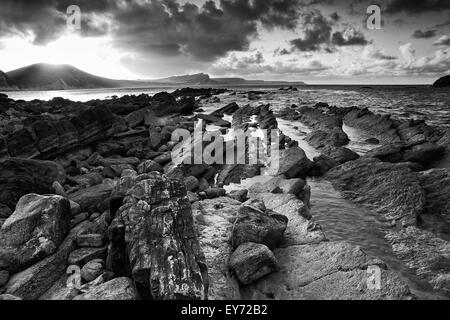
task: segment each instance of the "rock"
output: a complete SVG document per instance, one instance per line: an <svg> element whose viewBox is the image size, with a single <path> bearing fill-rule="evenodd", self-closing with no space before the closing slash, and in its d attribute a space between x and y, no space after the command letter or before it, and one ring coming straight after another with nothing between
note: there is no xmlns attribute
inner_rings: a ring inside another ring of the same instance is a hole
<svg viewBox="0 0 450 320"><path fill-rule="evenodd" d="M70 227L72 228L77 225L84 221L89 219L89 213L85 212L84 212L74 216L74 217L70 222Z"/></svg>
<svg viewBox="0 0 450 320"><path fill-rule="evenodd" d="M116 278L98 286L87 292L81 295L75 297L73 300L133 300L138 300L138 294L131 279L124 277L120 278Z"/></svg>
<svg viewBox="0 0 450 320"><path fill-rule="evenodd" d="M196 117L198 119L203 120L207 123L210 123L220 127L231 127L231 123L218 117L210 115L202 114L197 114Z"/></svg>
<svg viewBox="0 0 450 320"><path fill-rule="evenodd" d="M407 284L394 272L386 270L383 262L367 255L357 247L344 242L323 242L319 244L303 245L295 245L274 250L274 255L281 269L261 279L245 290L244 299L263 300L382 300L410 299L411 297ZM381 289L368 287L372 269L378 270L380 275Z"/></svg>
<svg viewBox="0 0 450 320"><path fill-rule="evenodd" d="M321 151L326 155L331 158L339 164L341 164L358 159L360 156L355 152L347 148L341 147L337 148L325 148Z"/></svg>
<svg viewBox="0 0 450 320"><path fill-rule="evenodd" d="M298 147L280 150L279 167L275 175L283 175L287 178L298 178L304 177L311 168L313 164L307 157L305 153L302 149Z"/></svg>
<svg viewBox="0 0 450 320"><path fill-rule="evenodd" d="M376 145L380 144L380 141L378 139L374 138L368 138L370 139L366 139L365 141L367 144Z"/></svg>
<svg viewBox="0 0 450 320"><path fill-rule="evenodd" d="M240 300L239 285L236 279L229 274L228 261L233 249L229 241L235 220L241 203L227 197L214 198L216 199L199 201L192 205L192 210L195 221L196 229L198 230L200 246L205 254L209 281L208 298L211 300Z"/></svg>
<svg viewBox="0 0 450 320"><path fill-rule="evenodd" d="M172 157L171 152L166 152L162 154L153 159L155 162L161 165L164 165L172 161Z"/></svg>
<svg viewBox="0 0 450 320"><path fill-rule="evenodd" d="M443 77L442 77L435 81L433 84L434 87L438 87L438 88L442 87L446 87L450 86L450 75L448 75Z"/></svg>
<svg viewBox="0 0 450 320"><path fill-rule="evenodd" d="M193 176L190 176L186 178L185 177L184 181L187 191L194 191L198 189L199 183L198 179Z"/></svg>
<svg viewBox="0 0 450 320"><path fill-rule="evenodd" d="M188 191L187 194L187 196L191 204L200 200L199 196L195 193Z"/></svg>
<svg viewBox="0 0 450 320"><path fill-rule="evenodd" d="M103 264L98 262L94 260L87 263L82 267L81 272L81 278L87 282L90 282L94 280L102 274L104 269L103 268Z"/></svg>
<svg viewBox="0 0 450 320"><path fill-rule="evenodd" d="M40 298L43 300L60 301L68 301L73 299L79 294L78 290L74 288L63 287L58 290L47 296L44 299Z"/></svg>
<svg viewBox="0 0 450 320"><path fill-rule="evenodd" d="M386 220L400 221L404 225L414 225L419 214L423 211L426 201L424 192L420 185L418 177L410 169L403 165L397 164L384 163L378 160L369 158L362 158L355 161L346 163L329 171L326 177L332 182L334 187L343 192L346 197L358 203L369 206L371 210L374 210L383 216Z"/></svg>
<svg viewBox="0 0 450 320"><path fill-rule="evenodd" d="M65 181L65 173L63 167L56 163L49 161L32 160L13 158L3 160L0 160L0 203L7 205L10 209L14 209L17 202L22 196L30 193L45 194L50 194L54 192L52 185L55 180L63 184Z"/></svg>
<svg viewBox="0 0 450 320"><path fill-rule="evenodd" d="M306 185L305 181L299 178L293 179L286 179L281 176L277 176L279 177L275 177L264 183L257 183L250 187L249 190L250 195L254 193L286 193L293 194L302 199L304 195L304 190Z"/></svg>
<svg viewBox="0 0 450 320"><path fill-rule="evenodd" d="M54 188L55 194L65 197L67 197L67 195L65 191L63 186L57 181L54 181L52 185L53 190Z"/></svg>
<svg viewBox="0 0 450 320"><path fill-rule="evenodd" d="M270 248L274 248L281 240L286 229L288 220L285 216L279 215L274 215L270 216L252 207L242 205L239 210L239 214L234 226L232 233L231 241L234 248L236 248L242 244L248 242L252 242L266 245Z"/></svg>
<svg viewBox="0 0 450 320"><path fill-rule="evenodd" d="M42 196L34 194L29 194L21 198L18 203L15 211L5 222L0 230L0 269L5 269L11 272L21 271L34 263L55 252L64 239L69 229L70 219L71 215L70 210L70 204L68 200L60 196Z"/></svg>
<svg viewBox="0 0 450 320"><path fill-rule="evenodd" d="M309 172L309 175L314 176L321 176L328 172L331 169L339 165L339 163L333 159L325 155L321 154L320 156L314 157L314 165Z"/></svg>
<svg viewBox="0 0 450 320"><path fill-rule="evenodd" d="M447 167L442 169L433 169L423 172L419 175L420 185L425 190L426 201L424 214L435 216L440 216L444 219L448 219L450 216L450 171Z"/></svg>
<svg viewBox="0 0 450 320"><path fill-rule="evenodd" d="M137 173L139 174L150 173L155 171L158 172L163 173L163 169L161 165L156 162L151 160L147 160L140 164L137 168Z"/></svg>
<svg viewBox="0 0 450 320"><path fill-rule="evenodd" d="M293 245L300 245L314 243L319 243L325 240L326 238L320 227L311 219L311 215L309 211L308 206L292 194L282 194L263 193L255 195L255 198L262 202L267 209L288 217L288 223L282 240L278 245L278 247L285 247Z"/></svg>
<svg viewBox="0 0 450 320"><path fill-rule="evenodd" d="M237 248L235 252L231 256L229 266L234 272L241 283L247 285L258 280L263 277L277 270L277 262L274 255L267 246L261 244L251 243L244 243Z"/></svg>
<svg viewBox="0 0 450 320"><path fill-rule="evenodd" d="M225 115L231 115L239 109L239 106L234 102L233 102L211 113L212 116L221 117L222 117Z"/></svg>
<svg viewBox="0 0 450 320"><path fill-rule="evenodd" d="M403 157L403 162L416 162L424 166L426 166L433 162L438 160L444 155L446 151L444 147L440 146L430 143L423 143L425 144L415 145L410 149L406 151Z"/></svg>
<svg viewBox="0 0 450 320"><path fill-rule="evenodd" d="M79 190L73 193L69 194L69 199L79 204L81 211L94 212L97 210L97 206L101 203L109 198L114 188L115 188L116 182L112 181L105 181L104 183L94 186Z"/></svg>
<svg viewBox="0 0 450 320"><path fill-rule="evenodd" d="M239 183L243 180L257 176L261 174L261 165L250 165L236 164L234 165L224 165L217 178L217 184L225 185L229 185L231 183Z"/></svg>
<svg viewBox="0 0 450 320"><path fill-rule="evenodd" d="M67 259L71 251L76 250L76 237L82 230L86 230L92 223L86 221L72 229L54 254L44 259L27 269L16 274L12 275L6 287L6 293L15 295L27 300L35 300L45 293L61 276L65 274L67 267Z"/></svg>
<svg viewBox="0 0 450 320"><path fill-rule="evenodd" d="M226 190L222 188L209 188L203 192L207 193L206 194L206 197L210 199L215 198L222 197L226 195Z"/></svg>
<svg viewBox="0 0 450 320"><path fill-rule="evenodd" d="M77 242L78 246L83 247L102 247L104 244L104 236L101 234L82 234L77 236Z"/></svg>
<svg viewBox="0 0 450 320"><path fill-rule="evenodd" d="M70 208L71 216L73 217L79 214L81 210L80 205L73 201L69 200L70 204Z"/></svg>
<svg viewBox="0 0 450 320"><path fill-rule="evenodd" d="M318 149L326 147L340 147L346 145L350 141L346 133L339 127L337 127L327 131L321 130L316 130L307 135L305 139L309 144Z"/></svg>
<svg viewBox="0 0 450 320"><path fill-rule="evenodd" d="M107 248L106 247L96 248L91 248L87 247L89 248L81 248L71 252L68 258L68 264L71 265L77 265L81 267L88 262L95 259L100 259L104 260L106 257Z"/></svg>
<svg viewBox="0 0 450 320"><path fill-rule="evenodd" d="M257 199L251 198L244 203L243 206L250 207L260 211L261 213L265 213L267 209L263 201Z"/></svg>
<svg viewBox="0 0 450 320"><path fill-rule="evenodd" d="M1 294L0 297L0 301L5 300L3 301L10 300L22 300L22 299L16 296L8 294Z"/></svg>
<svg viewBox="0 0 450 320"><path fill-rule="evenodd" d="M115 274L111 272L107 271L102 273L101 273L98 277L91 281L82 285L79 289L80 294L81 293L86 293L90 291L94 288L98 286L115 278L116 278Z"/></svg>
<svg viewBox="0 0 450 320"><path fill-rule="evenodd" d="M404 261L409 268L414 270L418 276L427 280L436 290L440 290L447 294L450 294L450 282L448 281L450 273L450 242L444 240L435 236L430 232L413 227L409 227L398 231L392 231L387 233L386 238L390 243L394 252L400 259Z"/></svg>
<svg viewBox="0 0 450 320"><path fill-rule="evenodd" d="M118 246L110 249L117 252L116 257L129 257L129 267L138 290L143 298L152 298L157 300L174 299L207 299L207 269L204 256L196 236L190 203L186 195L186 189L182 181L168 179L163 175L154 172L150 174L138 176L135 184L127 193L112 225L124 224L125 229L122 240L118 239L112 243ZM112 261L117 266L124 265L128 262ZM127 251L120 254L121 247ZM120 245L121 241L125 244L124 248Z"/></svg>
<svg viewBox="0 0 450 320"><path fill-rule="evenodd" d="M0 270L0 288L7 284L10 275L8 271L4 270Z"/></svg>
<svg viewBox="0 0 450 320"><path fill-rule="evenodd" d="M242 190L234 190L230 192L227 196L231 198L240 202L244 202L247 201L248 191L249 190L244 189Z"/></svg>

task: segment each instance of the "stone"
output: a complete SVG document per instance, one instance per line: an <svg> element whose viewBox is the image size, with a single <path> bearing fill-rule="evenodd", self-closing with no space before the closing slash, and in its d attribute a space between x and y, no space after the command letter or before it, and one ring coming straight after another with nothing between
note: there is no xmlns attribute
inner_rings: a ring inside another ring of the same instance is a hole
<svg viewBox="0 0 450 320"><path fill-rule="evenodd" d="M81 211L94 212L97 210L97 206L102 202L106 200L110 197L111 193L115 187L116 183L115 181L105 181L104 183L94 186L79 190L73 193L69 194L69 199L79 204Z"/></svg>
<svg viewBox="0 0 450 320"><path fill-rule="evenodd" d="M298 147L280 150L279 167L275 175L283 175L287 178L298 178L304 177L311 168L313 164L307 157L305 153L302 149Z"/></svg>
<svg viewBox="0 0 450 320"><path fill-rule="evenodd" d="M5 221L0 230L0 269L5 269L11 272L18 272L28 267L34 263L50 255L55 252L64 239L69 229L71 215L70 210L70 204L68 200L60 196L42 196L35 194L29 194L21 198L18 203L15 212Z"/></svg>
<svg viewBox="0 0 450 320"><path fill-rule="evenodd" d="M166 152L162 154L153 159L155 162L161 165L164 165L172 161L172 157L171 152Z"/></svg>
<svg viewBox="0 0 450 320"><path fill-rule="evenodd" d="M140 174L150 173L154 171L161 172L159 173L163 173L163 169L161 165L154 161L150 160L146 160L137 167L137 173Z"/></svg>
<svg viewBox="0 0 450 320"><path fill-rule="evenodd" d="M55 194L65 197L67 197L66 191L65 191L63 186L57 181L54 181L52 185L53 190L54 188Z"/></svg>
<svg viewBox="0 0 450 320"><path fill-rule="evenodd" d="M4 270L0 270L0 288L7 284L10 275L8 271Z"/></svg>
<svg viewBox="0 0 450 320"><path fill-rule="evenodd" d="M209 188L204 191L206 193L206 197L210 199L215 198L222 197L226 195L226 190L222 188Z"/></svg>
<svg viewBox="0 0 450 320"><path fill-rule="evenodd" d="M89 213L85 212L83 212L73 217L73 218L70 222L70 226L71 228L79 224L84 221L89 219Z"/></svg>
<svg viewBox="0 0 450 320"><path fill-rule="evenodd" d="M103 247L99 248L82 248L75 250L71 252L68 258L68 264L71 265L77 265L81 267L88 262L95 259L100 259L104 260L106 257L107 248L106 247Z"/></svg>
<svg viewBox="0 0 450 320"><path fill-rule="evenodd" d="M414 270L419 277L428 281L435 289L443 292L448 295L450 294L450 283L448 280L450 273L450 242L442 239L434 235L430 232L414 227L410 227L397 231L391 231L387 233L386 238L392 246L394 252L410 269Z"/></svg>
<svg viewBox="0 0 450 320"><path fill-rule="evenodd" d="M129 268L138 290L143 298L152 298L156 300L175 299L207 299L207 269L204 255L200 247L196 234L190 203L186 195L186 189L183 182L178 180L171 180L161 174L154 172L149 174L138 176L136 182L127 193L112 225L123 225L125 231L116 235L120 238L113 241L112 251L116 252L115 257L128 257L128 261L110 261L119 268L118 272L111 270L118 275L123 269Z"/></svg>
<svg viewBox="0 0 450 320"><path fill-rule="evenodd" d="M42 260L25 270L12 275L6 287L6 293L15 295L25 300L33 300L37 299L44 294L47 290L51 288L53 284L65 274L67 267L67 259L71 251L76 250L76 238L79 233L92 225L93 224L86 221L72 229L54 254Z"/></svg>
<svg viewBox="0 0 450 320"><path fill-rule="evenodd" d="M242 189L244 190L234 190L230 192L227 196L233 199L238 201L243 202L247 201L248 191L247 189Z"/></svg>
<svg viewBox="0 0 450 320"><path fill-rule="evenodd" d="M319 225L313 221L308 207L305 203L292 194L282 194L263 193L255 195L255 198L262 202L267 209L288 217L288 223L282 239L278 246L279 247L285 247L293 245L301 245L315 243L319 243L327 239L326 238Z"/></svg>
<svg viewBox="0 0 450 320"><path fill-rule="evenodd" d="M0 297L0 301L13 300L22 300L21 298L13 295L7 294L1 294Z"/></svg>
<svg viewBox="0 0 450 320"><path fill-rule="evenodd" d="M104 270L103 265L103 264L96 261L90 261L83 266L81 270L81 277L84 281L89 282L93 281L94 280L102 274Z"/></svg>
<svg viewBox="0 0 450 320"><path fill-rule="evenodd" d="M421 186L417 175L404 165L398 164L385 163L372 158L360 158L360 159L346 163L329 171L325 178L331 181L334 187L339 190L344 192L344 196L355 202L368 206L373 210L380 214L383 218L390 221L399 222L403 225L415 225L418 215L423 211L426 201L425 194Z"/></svg>
<svg viewBox="0 0 450 320"><path fill-rule="evenodd" d="M12 210L7 206L3 204L0 204L0 218L5 218L5 219L9 217L12 213Z"/></svg>
<svg viewBox="0 0 450 320"><path fill-rule="evenodd" d="M77 215L81 212L81 208L79 204L73 201L69 200L70 204L70 208L71 216L73 217Z"/></svg>
<svg viewBox="0 0 450 320"><path fill-rule="evenodd" d="M104 236L101 234L81 234L77 236L77 243L79 247L102 247L104 244Z"/></svg>
<svg viewBox="0 0 450 320"><path fill-rule="evenodd" d="M350 141L346 133L340 127L336 127L328 131L320 130L315 130L308 134L305 139L309 144L318 149L326 147L340 147L346 145Z"/></svg>
<svg viewBox="0 0 450 320"><path fill-rule="evenodd" d="M41 300L61 301L68 301L73 299L79 294L78 290L74 288L62 287L57 291L53 293L44 299Z"/></svg>
<svg viewBox="0 0 450 320"><path fill-rule="evenodd" d="M45 194L50 194L54 193L52 185L54 181L59 181L62 185L65 181L65 172L62 166L54 162L49 161L33 160L13 158L0 160L0 202L12 209L14 209L18 200L23 196L30 193Z"/></svg>
<svg viewBox="0 0 450 320"><path fill-rule="evenodd" d="M194 191L198 189L199 183L198 179L193 176L190 176L186 178L185 177L184 181L187 191Z"/></svg>
<svg viewBox="0 0 450 320"><path fill-rule="evenodd" d="M416 162L424 166L426 166L433 162L437 161L446 153L445 147L436 145L431 143L423 143L425 144L415 145L410 149L406 151L403 157L403 162Z"/></svg>
<svg viewBox="0 0 450 320"><path fill-rule="evenodd" d="M288 219L284 216L280 215L268 215L258 210L248 206L242 205L239 210L239 214L234 226L232 233L231 240L233 247L236 248L242 244L248 242L252 242L260 244L264 244L270 248L274 248L282 239L288 223Z"/></svg>
<svg viewBox="0 0 450 320"><path fill-rule="evenodd" d="M262 244L250 243L244 243L239 246L231 256L229 264L230 267L236 275L239 280L242 284L247 285L258 280L271 273L276 271L278 267L276 259L274 255L267 246Z"/></svg>
<svg viewBox="0 0 450 320"><path fill-rule="evenodd" d="M96 300L94 301L103 300L137 300L139 297L132 280L130 278L123 277L119 278L116 278L100 285L85 293L77 296L72 300Z"/></svg>
<svg viewBox="0 0 450 320"><path fill-rule="evenodd" d="M350 161L357 160L360 156L355 152L347 148L343 147L333 148L327 148L329 147L322 149L322 152L335 161L340 164L342 164Z"/></svg>
<svg viewBox="0 0 450 320"><path fill-rule="evenodd" d="M240 300L240 296L239 285L236 279L229 273L228 262L233 249L230 243L230 237L241 203L228 197L221 197L219 198L202 200L193 204L192 209L196 228L198 231L200 245L205 255L208 272L209 283L208 296L209 300Z"/></svg>
<svg viewBox="0 0 450 320"><path fill-rule="evenodd" d="M274 250L274 254L279 266L279 271L271 274L250 285L243 295L243 299L262 300L385 300L412 299L407 283L394 272L386 269L385 264L378 259L366 255L359 247L343 242L323 242L318 244L302 245L295 245ZM368 287L368 280L369 271L375 268L380 272L382 287L378 290Z"/></svg>
<svg viewBox="0 0 450 320"><path fill-rule="evenodd" d="M212 116L221 117L222 117L225 115L231 115L239 109L239 107L237 103L233 102L234 103L227 104L227 105L223 107L218 109L211 113Z"/></svg>

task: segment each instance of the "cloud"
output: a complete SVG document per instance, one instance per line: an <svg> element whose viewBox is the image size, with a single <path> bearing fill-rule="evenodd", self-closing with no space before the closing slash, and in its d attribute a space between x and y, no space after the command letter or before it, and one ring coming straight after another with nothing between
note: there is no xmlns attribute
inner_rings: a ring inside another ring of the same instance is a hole
<svg viewBox="0 0 450 320"><path fill-rule="evenodd" d="M338 46L350 46L357 45L364 46L368 44L369 44L369 42L361 32L351 27L349 28L348 28L343 32L338 31L332 34L331 41L332 44Z"/></svg>
<svg viewBox="0 0 450 320"><path fill-rule="evenodd" d="M437 11L450 10L450 2L447 0L421 0L417 1L405 0L391 0L386 6L385 12L390 14L401 13L399 12L412 13L417 14L426 12Z"/></svg>
<svg viewBox="0 0 450 320"><path fill-rule="evenodd" d="M431 30L424 31L420 30L416 30L413 34L413 37L417 39L426 39L431 38L436 36L437 32L437 30L433 30L433 29Z"/></svg>
<svg viewBox="0 0 450 320"><path fill-rule="evenodd" d="M450 38L447 36L445 35L441 37L436 41L434 42L434 46L450 46Z"/></svg>

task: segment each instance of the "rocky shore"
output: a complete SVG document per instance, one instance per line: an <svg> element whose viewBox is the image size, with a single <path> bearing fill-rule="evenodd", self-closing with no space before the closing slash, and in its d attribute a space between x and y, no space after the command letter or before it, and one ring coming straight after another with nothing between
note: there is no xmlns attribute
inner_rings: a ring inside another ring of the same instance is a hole
<svg viewBox="0 0 450 320"><path fill-rule="evenodd" d="M328 180L350 200L371 210L391 226L385 237L399 258L437 291L450 295L450 248L448 239L423 227L429 216L449 221L449 169L437 165L446 160L450 146L450 135L446 129L432 127L421 121L400 121L359 108L337 108L321 103L311 107L292 106L274 113L268 104L259 106L228 104L207 114L202 109L207 101L221 102L217 95L235 95L227 90L186 88L170 93L122 97L78 103L58 98L48 101L16 101L0 94L0 299L88 300L189 299L415 299L406 280L379 258L368 255L360 247L341 241L328 241L326 231L314 219L314 209L310 204L311 189L308 184L309 177L321 177ZM264 168L261 164L175 164L170 152L180 146L171 138L175 129L184 129L193 136L197 119L222 131L252 127L270 130L278 129L277 118L300 122L312 129L305 140L321 154L311 160L294 139L280 132L280 164L278 170L262 181L245 188L229 190L228 185L261 176ZM344 124L369 133L374 149L361 156L349 147L350 138L343 129ZM249 101L256 99L257 93L248 92ZM378 278L373 287L373 271Z"/></svg>

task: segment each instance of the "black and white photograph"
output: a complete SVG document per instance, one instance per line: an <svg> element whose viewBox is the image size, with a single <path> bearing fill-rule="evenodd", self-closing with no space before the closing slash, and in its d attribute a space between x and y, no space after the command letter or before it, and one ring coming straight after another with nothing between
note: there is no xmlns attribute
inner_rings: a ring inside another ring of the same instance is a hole
<svg viewBox="0 0 450 320"><path fill-rule="evenodd" d="M450 0L433 0L0 0L0 306L13 303L16 308L30 300L69 301L74 309L85 301L127 301L155 311L164 303L167 318L188 319L280 318L282 301L289 304L295 314L307 301L398 300L450 300Z"/></svg>

